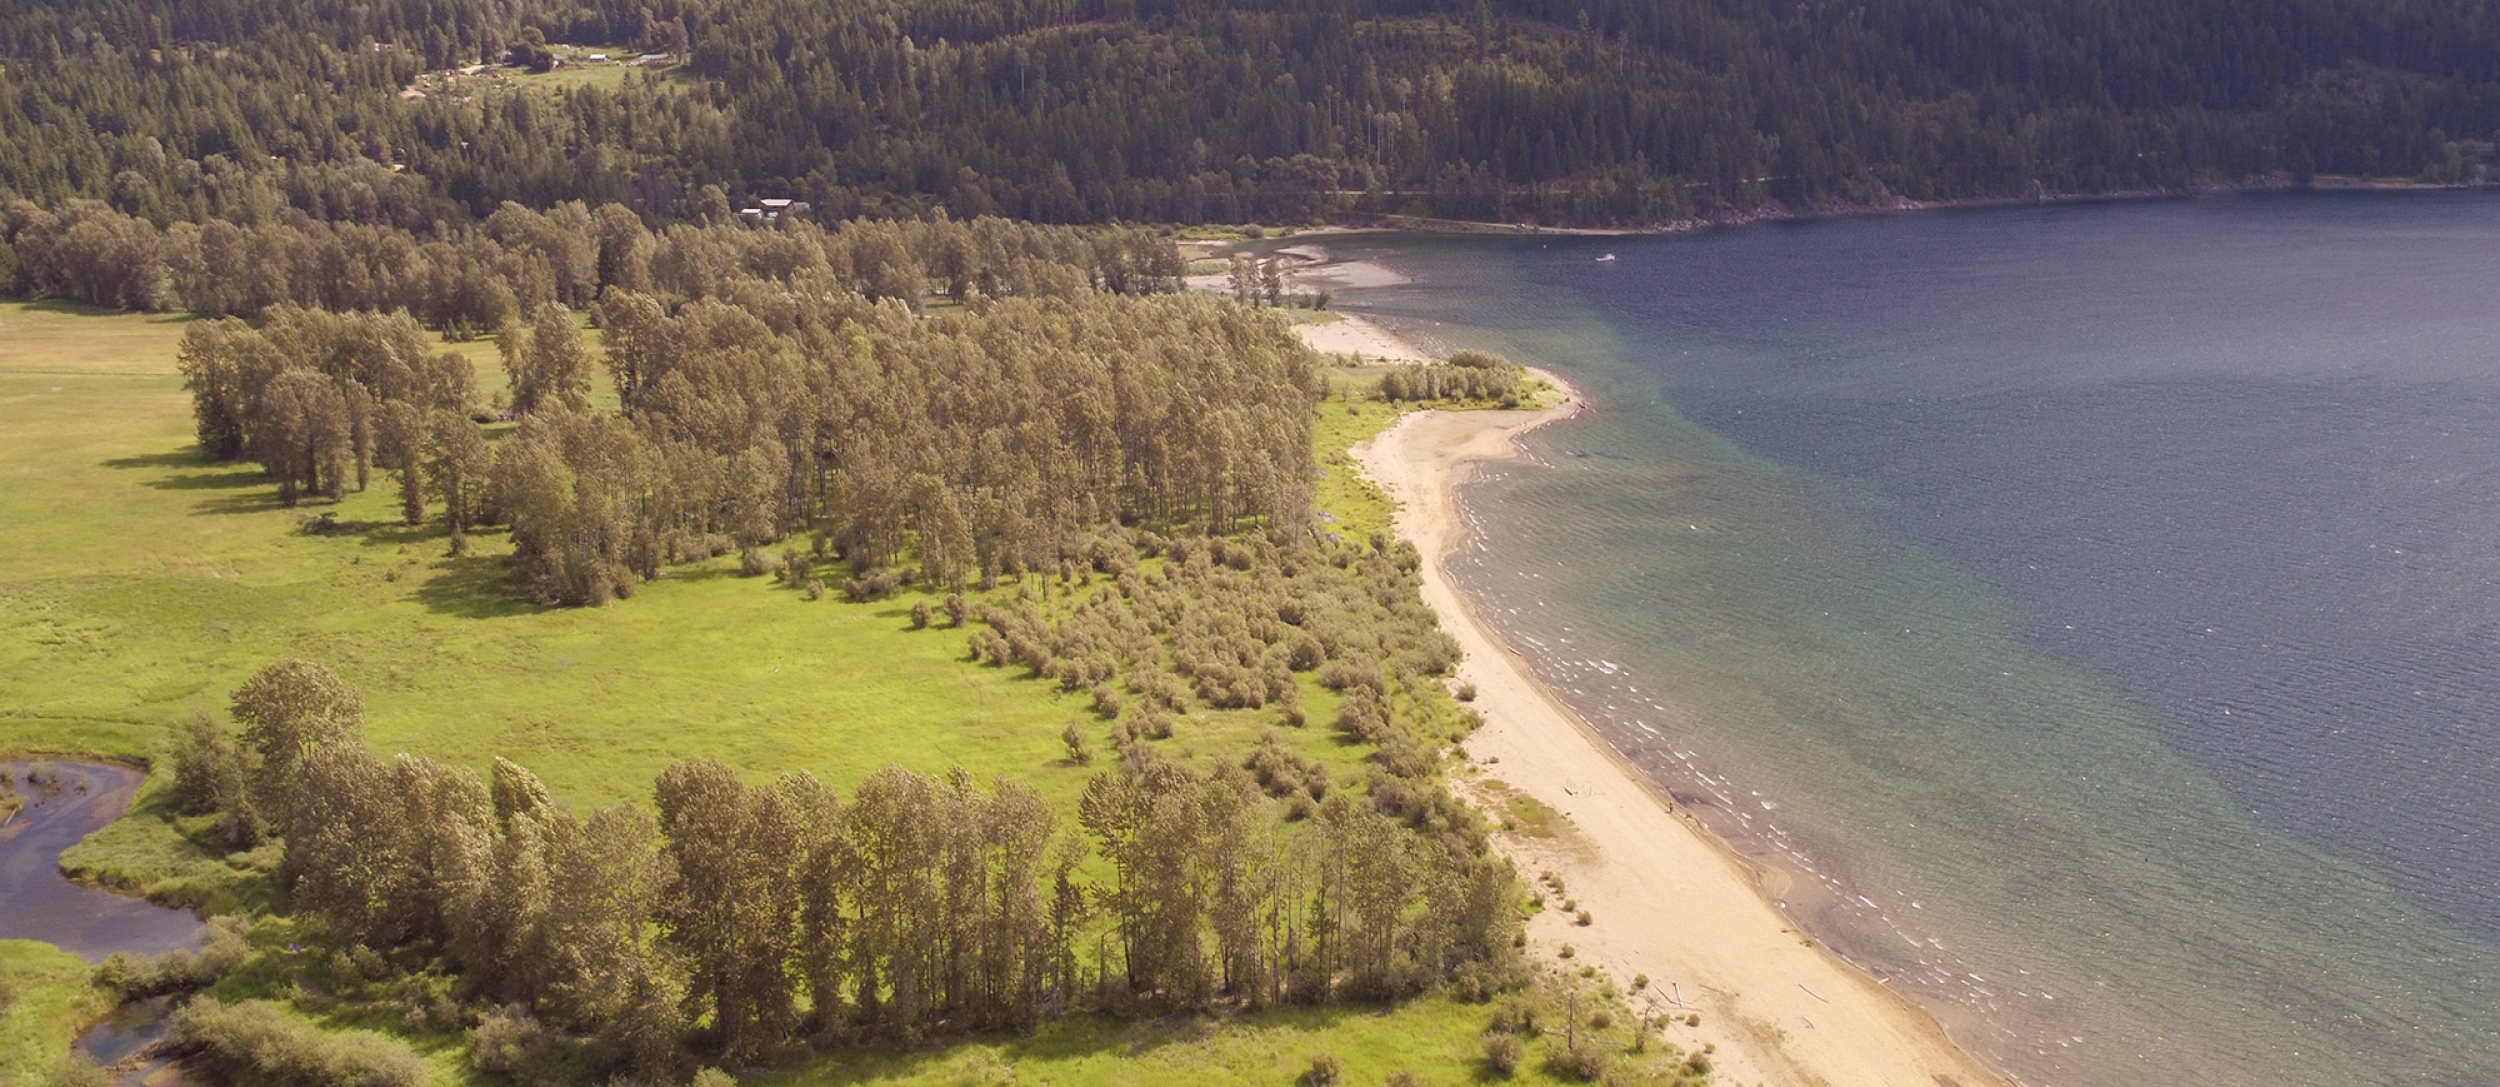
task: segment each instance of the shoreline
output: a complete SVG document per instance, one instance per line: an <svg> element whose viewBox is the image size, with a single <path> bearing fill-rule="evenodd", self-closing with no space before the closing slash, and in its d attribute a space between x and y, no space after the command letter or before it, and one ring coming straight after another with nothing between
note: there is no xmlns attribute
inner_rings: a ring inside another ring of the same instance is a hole
<svg viewBox="0 0 2500 1087"><path fill-rule="evenodd" d="M1414 412L1351 450L1364 472L1396 501L1395 530L1422 553L1423 596L1465 652L1459 676L1474 685L1486 724L1462 744L1470 763L1458 782L1481 806L1520 794L1562 814L1569 827L1549 839L1501 833L1496 840L1528 877L1551 870L1594 921L1581 928L1560 910L1543 910L1528 923L1530 938L1549 958L1565 943L1576 950L1570 961L1602 967L1623 985L1645 974L1651 985L1630 998L1648 1011L1678 1015L1666 1037L1690 1051L1708 1048L1720 1082L1854 1087L2003 1085L2010 1082L1955 1045L1935 1017L1801 932L1776 899L1777 871L1754 864L1691 818L1535 678L1529 666L1477 612L1448 576L1443 559L1466 541L1466 524L1456 491L1479 463L1516 458L1521 434L1575 416L1586 402L1568 383L1542 370L1533 372L1566 392L1565 404L1544 410ZM1702 1017L1697 1028L1680 1019L1694 1012Z"/></svg>
<svg viewBox="0 0 2500 1087"><path fill-rule="evenodd" d="M2264 193L2432 192L2471 191L2500 187L2496 181L2424 182L2402 179L2321 175L2304 184L2278 178L2195 185L2174 189L2150 188L2077 193L2043 192L2029 194L1919 200L1902 196L1886 203L1840 203L1795 207L1773 201L1745 209L1727 209L1712 214L1632 226L1569 226L1454 219L1344 211L1325 225L1290 230L1283 238L1374 233L1378 234L1621 237L1671 236L1772 223L1804 223L1934 211L2128 202Z"/></svg>

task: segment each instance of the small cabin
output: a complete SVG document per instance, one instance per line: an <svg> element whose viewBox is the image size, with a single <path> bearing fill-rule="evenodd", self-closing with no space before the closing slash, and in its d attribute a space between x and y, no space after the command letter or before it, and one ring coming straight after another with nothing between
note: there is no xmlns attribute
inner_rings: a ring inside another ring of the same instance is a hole
<svg viewBox="0 0 2500 1087"><path fill-rule="evenodd" d="M804 215L812 209L810 203L789 198L765 198L757 200L755 206L740 209L739 216L755 221L776 222L787 216Z"/></svg>

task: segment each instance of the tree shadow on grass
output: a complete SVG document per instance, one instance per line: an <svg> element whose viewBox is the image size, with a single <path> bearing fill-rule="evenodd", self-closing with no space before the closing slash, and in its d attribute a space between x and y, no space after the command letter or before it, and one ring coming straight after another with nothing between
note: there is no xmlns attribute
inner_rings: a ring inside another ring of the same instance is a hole
<svg viewBox="0 0 2500 1087"><path fill-rule="evenodd" d="M340 535L353 534L365 547L380 548L411 547L424 543L438 544L448 549L449 532L447 526L432 520L412 526L401 520L342 522L333 532Z"/></svg>
<svg viewBox="0 0 2500 1087"><path fill-rule="evenodd" d="M102 462L105 467L121 470L201 469L193 472L164 475L144 481L144 485L154 489L179 491L239 489L267 483L267 477L259 467L245 462L221 462L208 459L192 450L111 458Z"/></svg>
<svg viewBox="0 0 2500 1087"><path fill-rule="evenodd" d="M239 490L201 500L193 506L193 513L220 515L262 513L289 509L280 500L274 488ZM303 512L309 504L299 504L295 509Z"/></svg>
<svg viewBox="0 0 2500 1087"><path fill-rule="evenodd" d="M44 299L23 303L22 308L25 312L52 313L82 317L104 317L125 315L129 312L115 308L101 307L63 299Z"/></svg>
<svg viewBox="0 0 2500 1087"><path fill-rule="evenodd" d="M662 581L686 584L703 583L741 579L744 575L734 568L714 565L691 565L675 567L664 567L661 576Z"/></svg>
<svg viewBox="0 0 2500 1087"><path fill-rule="evenodd" d="M429 564L434 573L415 593L415 598L436 614L475 619L499 618L535 614L543 609L530 602L512 576L508 564L500 557L470 555L440 558Z"/></svg>

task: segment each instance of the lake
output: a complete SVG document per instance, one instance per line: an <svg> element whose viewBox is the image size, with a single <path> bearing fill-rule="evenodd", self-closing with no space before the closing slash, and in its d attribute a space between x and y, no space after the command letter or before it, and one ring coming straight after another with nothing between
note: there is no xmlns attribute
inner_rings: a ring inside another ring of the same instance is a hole
<svg viewBox="0 0 2500 1087"><path fill-rule="evenodd" d="M2500 1084L2500 461L2500 196L2453 193L2259 195L1923 213L1644 238L1362 236L1329 240L1335 256L1380 259L1414 281L1337 297L1433 348L1483 347L1556 370L1590 393L1591 411L1529 438L1532 461L1491 469L1465 492L1480 535L1453 573L1561 696L1738 847L1795 877L1788 907L1835 948L1934 1010L1963 1044L2028 1083Z"/></svg>

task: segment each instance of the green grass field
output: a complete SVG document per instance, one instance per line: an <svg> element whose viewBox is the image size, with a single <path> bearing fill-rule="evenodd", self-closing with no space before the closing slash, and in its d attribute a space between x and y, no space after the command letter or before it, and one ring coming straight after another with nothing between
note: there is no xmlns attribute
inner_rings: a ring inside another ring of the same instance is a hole
<svg viewBox="0 0 2500 1087"><path fill-rule="evenodd" d="M0 1087L34 1087L45 1082L82 1027L109 1009L111 1000L89 981L89 970L79 959L50 945L26 940L0 940L0 983L14 990L14 998L0 1014Z"/></svg>
<svg viewBox="0 0 2500 1087"><path fill-rule="evenodd" d="M1433 996L1388 1009L1353 1007L1276 1009L1229 1019L1195 1017L1135 1024L1083 1019L1047 1025L1032 1036L1000 1041L973 1041L914 1051L874 1049L749 1080L767 1087L832 1087L855 1084L1042 1084L1069 1087L1278 1087L1299 1082L1315 1054L1326 1053L1341 1061L1344 1086L1373 1087L1400 1071L1411 1071L1424 1084L1453 1086L1501 1082L1535 1085L1579 1082L1547 1064L1548 1051L1562 1048L1558 1039L1535 1044L1512 1076L1503 1077L1487 1066L1481 1050L1489 1009Z"/></svg>

